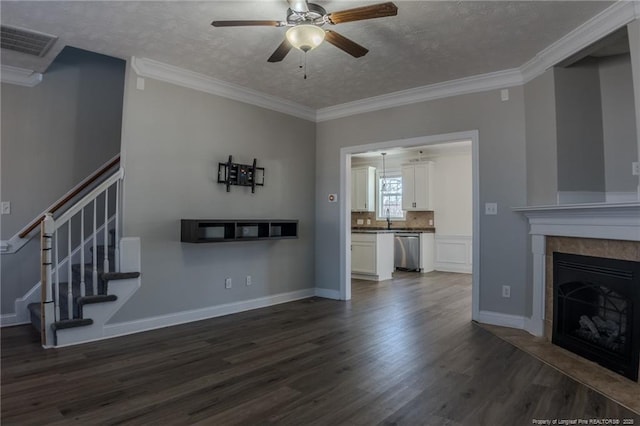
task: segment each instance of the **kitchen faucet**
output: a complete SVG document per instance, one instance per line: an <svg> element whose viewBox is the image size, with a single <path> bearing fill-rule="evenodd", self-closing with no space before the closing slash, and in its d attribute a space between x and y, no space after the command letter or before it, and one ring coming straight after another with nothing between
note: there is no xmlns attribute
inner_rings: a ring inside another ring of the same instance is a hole
<svg viewBox="0 0 640 426"><path fill-rule="evenodd" d="M388 215L386 219L387 223L387 230L390 230L391 228L392 221L391 223L390 218Z"/></svg>

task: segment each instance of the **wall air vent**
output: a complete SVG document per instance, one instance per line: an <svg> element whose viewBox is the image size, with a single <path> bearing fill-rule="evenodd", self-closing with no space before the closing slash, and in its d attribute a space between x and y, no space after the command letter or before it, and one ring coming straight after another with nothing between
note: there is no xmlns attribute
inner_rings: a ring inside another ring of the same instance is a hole
<svg viewBox="0 0 640 426"><path fill-rule="evenodd" d="M57 39L58 37L43 33L4 25L2 25L0 34L1 44L1 48L15 51L40 57L44 56Z"/></svg>

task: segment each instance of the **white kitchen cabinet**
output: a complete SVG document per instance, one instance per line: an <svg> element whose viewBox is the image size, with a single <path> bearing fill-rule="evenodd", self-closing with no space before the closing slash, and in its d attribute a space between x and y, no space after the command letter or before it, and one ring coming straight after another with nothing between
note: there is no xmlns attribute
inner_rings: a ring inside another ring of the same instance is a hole
<svg viewBox="0 0 640 426"><path fill-rule="evenodd" d="M358 212L375 212L375 168L370 166L365 167L359 167L351 169L351 210Z"/></svg>
<svg viewBox="0 0 640 426"><path fill-rule="evenodd" d="M433 162L422 163L402 166L402 209L406 211L427 211L434 210L434 177L435 166Z"/></svg>
<svg viewBox="0 0 640 426"><path fill-rule="evenodd" d="M377 281L391 279L394 268L394 233L352 233L351 246L351 270L353 278Z"/></svg>

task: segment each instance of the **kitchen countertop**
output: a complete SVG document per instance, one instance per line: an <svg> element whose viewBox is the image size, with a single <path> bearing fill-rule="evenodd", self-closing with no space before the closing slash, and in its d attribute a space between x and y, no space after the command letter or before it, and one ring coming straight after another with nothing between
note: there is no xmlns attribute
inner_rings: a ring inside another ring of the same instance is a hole
<svg viewBox="0 0 640 426"><path fill-rule="evenodd" d="M385 228L381 228L365 227L359 228L355 227L351 229L351 233L398 233L402 232L405 233L409 232L418 233L435 233L435 227L423 228L393 228L389 230Z"/></svg>

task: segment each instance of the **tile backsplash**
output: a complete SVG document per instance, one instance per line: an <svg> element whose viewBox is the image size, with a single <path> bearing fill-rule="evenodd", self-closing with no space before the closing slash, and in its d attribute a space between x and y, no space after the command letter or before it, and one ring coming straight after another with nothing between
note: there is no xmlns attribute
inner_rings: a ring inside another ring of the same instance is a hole
<svg viewBox="0 0 640 426"><path fill-rule="evenodd" d="M411 211L406 213L406 220L402 221L397 221L392 219L391 229L422 229L435 227L433 211ZM387 224L386 220L378 221L376 218L375 212L351 212L351 227L364 228L386 228ZM363 220L363 224L358 224L356 220L361 219ZM367 224L367 220L371 220L371 224Z"/></svg>

